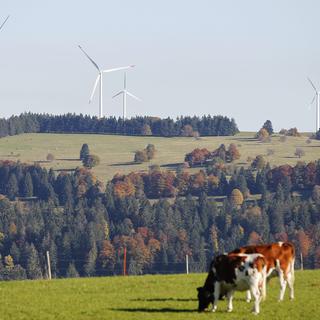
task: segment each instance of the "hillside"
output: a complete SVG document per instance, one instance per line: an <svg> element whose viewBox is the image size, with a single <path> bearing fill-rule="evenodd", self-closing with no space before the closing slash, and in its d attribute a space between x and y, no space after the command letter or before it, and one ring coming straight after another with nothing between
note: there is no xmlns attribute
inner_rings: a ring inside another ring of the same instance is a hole
<svg viewBox="0 0 320 320"><path fill-rule="evenodd" d="M234 310L232 314L226 313L226 301L221 301L218 306L218 310L216 314L207 313L202 315L197 312L197 305L196 288L203 285L206 274L190 274L188 275L151 276L142 276L91 278L43 281L28 281L0 282L1 301L0 308L0 318L8 320L13 319L57 319L61 320L108 319L192 319L214 318L225 319L256 319L258 318L250 313L252 306L244 301L244 293L236 293L234 301ZM320 309L317 298L320 294L320 271L310 271L296 272L296 300L290 301L286 295L283 303L277 303L279 286L276 278L269 283L267 301L261 304L261 313L259 319L316 319Z"/></svg>
<svg viewBox="0 0 320 320"><path fill-rule="evenodd" d="M286 142L280 142L279 136L274 136L271 143L262 143L252 138L255 133L241 133L235 136L223 137L204 137L199 140L193 138L177 137L173 138L121 136L86 134L24 134L0 139L0 158L31 163L37 161L43 166L48 168L52 167L57 170L73 169L82 164L78 159L80 150L83 143L88 143L91 153L96 154L100 157L101 161L100 165L92 170L99 179L105 182L113 177L114 173L128 173L132 171L145 170L152 164L157 164L170 168L174 168L176 164L183 162L184 155L198 147L213 150L223 143L227 145L235 142L242 156L236 163L246 166L248 157L254 157L259 154L263 154L271 165L289 164L294 165L299 160L294 154L296 147L302 148L306 153L300 160L307 161L319 159L320 141L313 140L310 144L306 144L307 136L297 137L288 137ZM139 164L132 163L135 151L142 149L149 143L154 144L157 150L155 158L150 162ZM46 162L47 153L52 153L56 159L52 162ZM272 149L275 154L267 156L268 149Z"/></svg>

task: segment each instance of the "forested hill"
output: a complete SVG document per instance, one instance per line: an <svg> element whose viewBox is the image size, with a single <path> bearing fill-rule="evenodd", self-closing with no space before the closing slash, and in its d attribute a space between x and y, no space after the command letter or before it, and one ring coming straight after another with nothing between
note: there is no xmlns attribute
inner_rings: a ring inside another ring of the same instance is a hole
<svg viewBox="0 0 320 320"><path fill-rule="evenodd" d="M320 267L320 161L306 165L300 164L293 168L286 166L277 168L263 167L255 173L242 169L233 173L229 181L223 178L223 173L218 171L196 174L188 180L183 172L174 177L165 176L157 170L145 176L133 175L116 178L106 186L102 185L88 169L78 168L71 174L64 172L57 174L35 165L25 165L18 162L2 161L0 167L0 279L42 278L46 276L45 252L50 251L53 276L58 277L109 275L121 273L124 248L127 248L127 265L129 274L156 273L176 273L184 270L185 256L189 255L190 271L205 271L214 254L229 251L241 245L265 242L291 240L296 246L298 256L304 256L305 267L311 268ZM169 199L149 200L144 188L149 183L153 195L162 197L174 187L176 197ZM222 203L218 203L206 193L223 194L229 195ZM259 201L243 201L247 194L262 193ZM302 197L293 196L293 190L300 190Z"/></svg>
<svg viewBox="0 0 320 320"><path fill-rule="evenodd" d="M71 114L59 115L39 114L25 113L18 116L13 116L7 119L0 119L0 137L25 133L51 133L96 133L111 134L132 135L155 136L169 137L178 136L228 136L233 135L239 132L236 124L234 120L222 116L180 117L175 120L170 118L162 119L155 117L136 117L123 121L123 119L114 117L98 119L98 118L80 114L81 115Z"/></svg>

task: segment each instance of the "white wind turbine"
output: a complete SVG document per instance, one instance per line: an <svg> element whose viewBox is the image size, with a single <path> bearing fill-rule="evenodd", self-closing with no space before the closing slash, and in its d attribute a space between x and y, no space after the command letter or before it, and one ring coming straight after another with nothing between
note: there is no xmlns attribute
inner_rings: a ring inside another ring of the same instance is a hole
<svg viewBox="0 0 320 320"><path fill-rule="evenodd" d="M320 126L320 93L317 89L309 77L308 80L315 91L315 94L310 104L311 105L317 98L316 111L316 133L319 130Z"/></svg>
<svg viewBox="0 0 320 320"><path fill-rule="evenodd" d="M134 65L109 69L105 69L105 70L100 69L96 62L86 53L80 45L78 46L80 49L91 62L98 71L99 72L94 85L92 93L89 100L90 104L92 100L98 83L100 80L100 86L99 105L99 118L103 118L103 73L109 73L115 71L123 70L128 69L134 67Z"/></svg>
<svg viewBox="0 0 320 320"><path fill-rule="evenodd" d="M7 17L2 24L1 23L0 30L1 30L9 18L11 16L8 15Z"/></svg>
<svg viewBox="0 0 320 320"><path fill-rule="evenodd" d="M131 93L127 91L126 82L126 71L124 74L124 86L123 90L122 90L113 96L112 98L114 98L122 94L123 96L123 120L127 119L126 118L127 104L127 95L133 98L138 101L142 101L141 99Z"/></svg>

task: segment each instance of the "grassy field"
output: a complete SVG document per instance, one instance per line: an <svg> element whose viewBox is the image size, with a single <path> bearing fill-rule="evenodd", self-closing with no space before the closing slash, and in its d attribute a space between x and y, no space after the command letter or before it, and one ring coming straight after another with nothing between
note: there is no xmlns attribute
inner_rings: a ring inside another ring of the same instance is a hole
<svg viewBox="0 0 320 320"><path fill-rule="evenodd" d="M301 147L306 153L300 160L309 161L320 158L320 141L312 140L311 144L306 144L307 136L297 137L289 137L285 143L279 141L279 136L272 137L272 143L261 143L253 139L253 133L241 133L232 137L204 137L199 140L181 137L173 138L115 136L86 134L24 134L0 139L0 159L18 160L29 163L39 160L41 165L48 168L52 167L57 170L74 168L82 164L78 159L80 150L83 143L88 143L91 153L97 154L101 160L101 164L93 170L98 178L105 182L118 172L123 173L140 170L147 170L151 163L173 168L175 164L183 162L184 155L197 147L206 148L213 150L223 143L227 145L234 142L238 147L242 157L236 163L246 165L248 156L253 157L259 154L267 155L267 149L272 149L274 154L265 158L273 165L278 165L287 163L293 165L299 160L294 154L296 148ZM151 162L140 164L132 164L134 152L143 148L149 143L154 144L157 150L156 157ZM45 161L48 153L52 153L57 159L50 163Z"/></svg>
<svg viewBox="0 0 320 320"><path fill-rule="evenodd" d="M319 319L320 307L319 303L320 287L320 270L296 272L296 297L295 301L289 301L287 292L284 302L277 302L279 286L276 278L272 279L268 287L268 294L267 301L261 304L261 313L258 317L251 314L252 303L248 304L244 300L244 293L236 293L234 301L234 313L226 313L226 301L221 301L215 314L208 312L198 314L197 309L196 288L203 285L206 274L201 274L158 276L142 276L91 278L44 281L32 281L0 282L0 320L23 319L29 320L56 319L62 320L107 319L172 319L269 319Z"/></svg>

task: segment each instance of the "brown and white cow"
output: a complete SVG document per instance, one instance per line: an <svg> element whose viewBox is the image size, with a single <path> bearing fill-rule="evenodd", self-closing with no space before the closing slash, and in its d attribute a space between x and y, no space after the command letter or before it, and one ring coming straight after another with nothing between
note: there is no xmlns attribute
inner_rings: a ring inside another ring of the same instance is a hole
<svg viewBox="0 0 320 320"><path fill-rule="evenodd" d="M290 290L290 299L294 299L294 269L295 253L295 249L293 244L288 242L277 242L273 243L264 245L254 245L242 247L231 252L228 254L230 255L242 253L248 254L257 253L261 254L265 257L267 265L267 280L275 276L279 276L280 286L280 292L279 301L283 300L287 283ZM247 294L247 301L250 301L251 296L249 291ZM264 294L265 297L265 291Z"/></svg>
<svg viewBox="0 0 320 320"><path fill-rule="evenodd" d="M219 298L222 295L226 295L228 300L228 306L227 311L231 312L233 309L232 299L235 291L243 291L250 290L255 300L253 311L257 315L260 311L260 302L263 296L264 288L266 284L266 261L262 254L241 254L223 255L219 255L212 261L207 278L203 287L197 288L198 292L198 311L200 312L205 310L211 302L213 304L212 311L216 311Z"/></svg>

